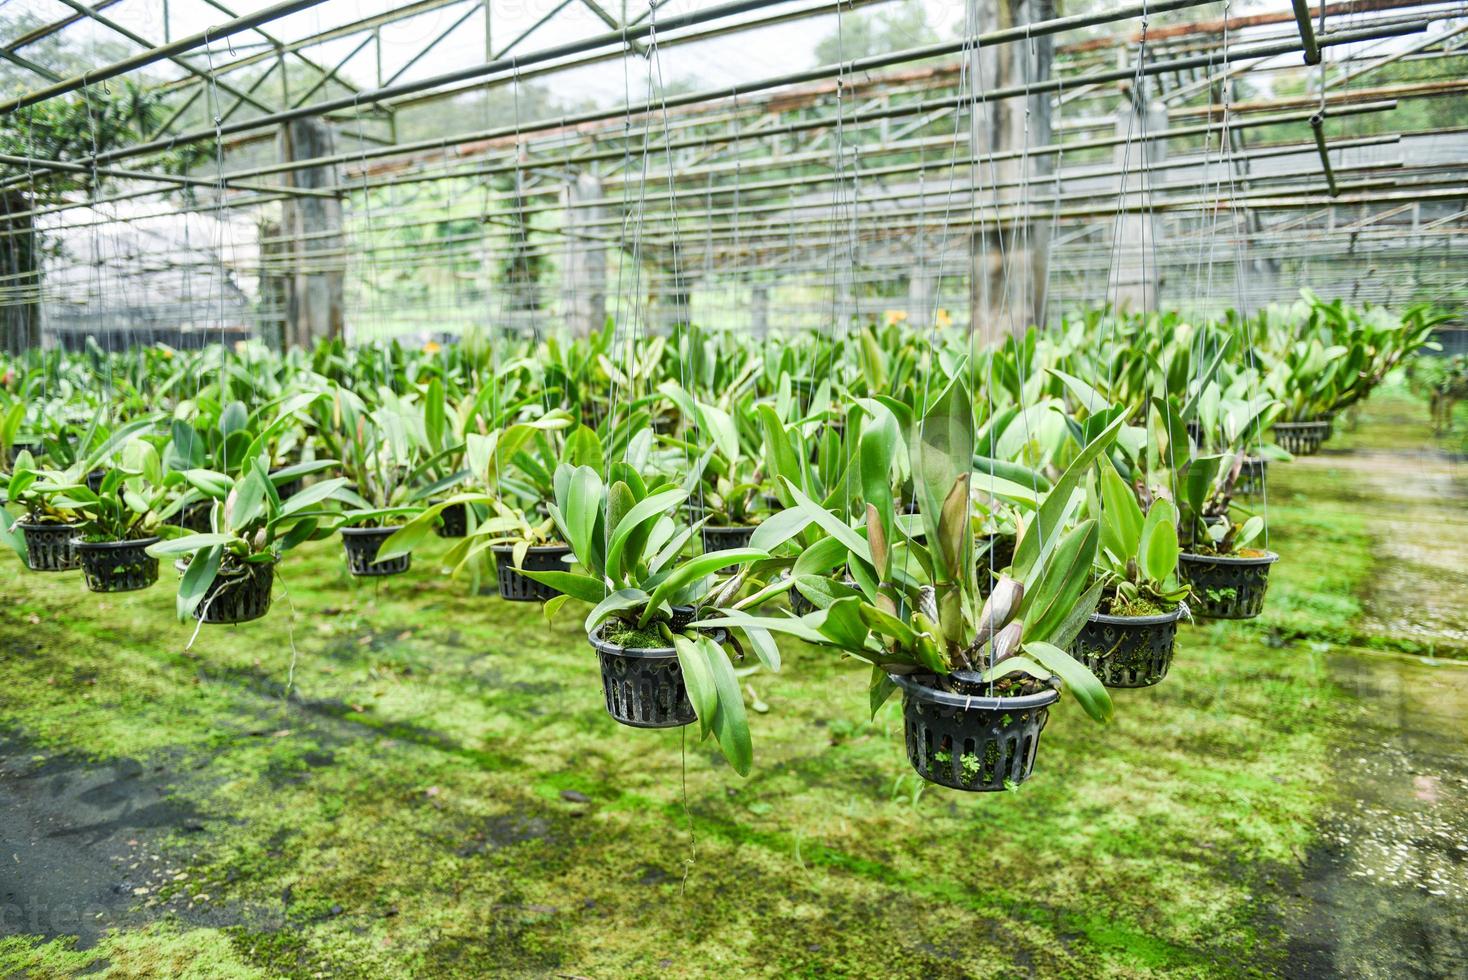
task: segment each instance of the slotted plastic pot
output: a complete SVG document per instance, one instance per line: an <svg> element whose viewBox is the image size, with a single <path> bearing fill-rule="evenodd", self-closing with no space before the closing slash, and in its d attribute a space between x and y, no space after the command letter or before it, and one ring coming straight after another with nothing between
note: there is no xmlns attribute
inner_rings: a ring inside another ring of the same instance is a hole
<svg viewBox="0 0 1468 980"><path fill-rule="evenodd" d="M513 564L513 545L496 545L491 550L495 557L500 597L508 601L527 602L544 602L562 594L559 590L521 574L522 571L570 571L570 566L562 559L572 553L568 545L531 546L526 553L518 570Z"/></svg>
<svg viewBox="0 0 1468 980"><path fill-rule="evenodd" d="M1280 558L1276 553L1268 552L1258 556L1204 556L1185 552L1180 556L1178 570L1179 578L1192 587L1191 613L1196 617L1219 619L1247 619L1256 617L1261 613L1267 589L1270 566Z"/></svg>
<svg viewBox="0 0 1468 980"><path fill-rule="evenodd" d="M7 455L7 460L8 464L13 466L22 451L30 451L33 457L39 455L43 448L42 444L38 442L14 442L9 447Z"/></svg>
<svg viewBox="0 0 1468 980"><path fill-rule="evenodd" d="M1267 473L1268 460L1261 457L1252 457L1246 456L1241 464L1238 476L1234 486L1234 493L1243 496L1257 496L1263 492Z"/></svg>
<svg viewBox="0 0 1468 980"><path fill-rule="evenodd" d="M889 675L903 693L904 732L907 752L912 767L923 779L949 788L971 792L996 792L1025 781L1032 774L1049 708L1060 696L1053 688L1015 697L989 697L959 693L939 688L934 674Z"/></svg>
<svg viewBox="0 0 1468 980"><path fill-rule="evenodd" d="M434 529L438 537L451 539L456 538L464 538L467 534L467 505L463 503L450 505L440 512L441 523Z"/></svg>
<svg viewBox="0 0 1468 980"><path fill-rule="evenodd" d="M75 546L88 588L93 592L108 593L135 591L147 588L157 582L159 565L158 560L146 553L146 548L158 542L159 538L155 536L142 539L106 542L76 541Z"/></svg>
<svg viewBox="0 0 1468 980"><path fill-rule="evenodd" d="M269 611L273 586L274 562L261 562L223 566L194 611L194 618L208 624L237 624L261 618Z"/></svg>
<svg viewBox="0 0 1468 980"><path fill-rule="evenodd" d="M33 571L44 572L60 572L74 570L80 567L80 558L75 549L74 540L78 529L76 525L55 523L35 523L20 521L15 525L24 533L27 566Z"/></svg>
<svg viewBox="0 0 1468 980"><path fill-rule="evenodd" d="M701 529L704 551L707 553L731 549L747 547L755 530L755 526L715 527L706 525ZM740 567L732 564L718 569L718 574L733 574Z"/></svg>
<svg viewBox="0 0 1468 980"><path fill-rule="evenodd" d="M1321 444L1330 436L1331 422L1324 420L1301 422L1276 422L1272 428L1276 442L1287 451L1294 455L1312 455L1319 451Z"/></svg>
<svg viewBox="0 0 1468 980"><path fill-rule="evenodd" d="M1070 653L1092 671L1104 685L1111 688L1141 688L1155 685L1165 678L1173 660L1178 622L1187 610L1180 605L1172 612L1151 616L1121 616L1093 613L1073 642Z"/></svg>
<svg viewBox="0 0 1468 980"><path fill-rule="evenodd" d="M300 491L303 487L303 477L296 477L286 482L281 484L276 487L277 494L282 502L286 501ZM269 475L273 478L281 470L272 470Z"/></svg>
<svg viewBox="0 0 1468 980"><path fill-rule="evenodd" d="M411 554L405 554L379 563L376 558L382 544L400 528L396 526L371 528L342 528L341 533L350 573L358 577L383 577L407 572L411 564Z"/></svg>
<svg viewBox="0 0 1468 980"><path fill-rule="evenodd" d="M210 510L213 500L199 500L187 505L172 518L170 523L192 532L203 533L210 531Z"/></svg>
<svg viewBox="0 0 1468 980"><path fill-rule="evenodd" d="M598 655L606 710L615 721L630 727L656 729L681 727L698 720L688 696L676 651L673 647L630 648L607 642L594 632L587 637ZM674 611L673 628L680 629L693 619L693 609L681 607ZM721 630L710 634L722 644L725 634Z"/></svg>

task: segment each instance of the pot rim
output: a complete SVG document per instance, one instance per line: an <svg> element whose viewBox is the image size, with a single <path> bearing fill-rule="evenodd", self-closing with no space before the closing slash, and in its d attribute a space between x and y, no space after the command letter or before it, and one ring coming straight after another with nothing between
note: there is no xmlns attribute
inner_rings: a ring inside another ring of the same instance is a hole
<svg viewBox="0 0 1468 980"><path fill-rule="evenodd" d="M96 542L90 542L79 539L75 540L75 547L79 550L105 550L120 549L130 547L141 547L145 548L160 541L160 537L155 535L143 538Z"/></svg>
<svg viewBox="0 0 1468 980"><path fill-rule="evenodd" d="M17 519L13 525L23 530L31 529L44 530L58 530L67 529L76 530L82 526L82 522L33 522Z"/></svg>
<svg viewBox="0 0 1468 980"><path fill-rule="evenodd" d="M392 526L372 527L347 526L340 529L343 536L358 536L369 537L375 535L389 536L402 528L404 525L390 525Z"/></svg>
<svg viewBox="0 0 1468 980"><path fill-rule="evenodd" d="M527 553L537 553L560 552L568 553L572 550L568 544L553 544L551 545L532 545L527 549ZM491 551L496 554L513 552L515 546L511 544L496 544L491 546Z"/></svg>
<svg viewBox="0 0 1468 980"><path fill-rule="evenodd" d="M1256 557L1228 556L1212 556L1183 552L1179 556L1180 560L1187 559L1200 563L1206 563L1243 566L1272 564L1280 559L1279 555L1271 550L1266 550L1265 556Z"/></svg>
<svg viewBox="0 0 1468 980"><path fill-rule="evenodd" d="M1316 420L1290 421L1273 423L1272 428L1278 429L1282 428L1289 429L1296 429L1308 427L1326 427L1330 425L1330 420L1326 419L1318 419Z"/></svg>
<svg viewBox="0 0 1468 980"><path fill-rule="evenodd" d="M998 697L967 695L938 689L924 682L921 678L933 678L937 676L929 673L899 674L888 673L889 678L903 691L905 696L913 696L924 702L961 709L978 710L1021 710L1050 706L1059 700L1060 692L1053 687L1031 694L1012 697Z"/></svg>
<svg viewBox="0 0 1468 980"><path fill-rule="evenodd" d="M1179 602L1175 609L1167 613L1144 616L1123 616L1093 612L1089 618L1089 622L1107 625L1136 626L1147 626L1162 625L1180 620L1187 612L1186 602Z"/></svg>
<svg viewBox="0 0 1468 980"><path fill-rule="evenodd" d="M623 647L601 639L597 634L600 629L599 626L587 634L589 642L598 653L640 659L677 659L678 654L675 647ZM728 634L721 628L708 634L717 642L722 644Z"/></svg>

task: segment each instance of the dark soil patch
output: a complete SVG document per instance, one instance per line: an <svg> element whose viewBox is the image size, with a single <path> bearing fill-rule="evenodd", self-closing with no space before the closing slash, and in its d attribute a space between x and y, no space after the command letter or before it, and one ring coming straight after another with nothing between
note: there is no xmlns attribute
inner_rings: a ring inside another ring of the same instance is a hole
<svg viewBox="0 0 1468 980"><path fill-rule="evenodd" d="M40 756L22 738L0 734L0 848L0 935L77 936L80 946L89 946L123 915L170 879L172 873L156 844L168 832L191 832L204 829L198 813L189 805L168 797L170 774L163 766L146 766L133 758L96 762L69 755Z"/></svg>

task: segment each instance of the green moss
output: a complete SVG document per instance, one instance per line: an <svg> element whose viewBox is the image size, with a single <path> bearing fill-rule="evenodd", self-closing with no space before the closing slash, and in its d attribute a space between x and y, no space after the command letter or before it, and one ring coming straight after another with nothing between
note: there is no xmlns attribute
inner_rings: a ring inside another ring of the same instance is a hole
<svg viewBox="0 0 1468 980"><path fill-rule="evenodd" d="M605 642L625 648L655 649L670 646L656 626L641 629L635 625L619 619L612 619L604 623L599 632L600 638Z"/></svg>

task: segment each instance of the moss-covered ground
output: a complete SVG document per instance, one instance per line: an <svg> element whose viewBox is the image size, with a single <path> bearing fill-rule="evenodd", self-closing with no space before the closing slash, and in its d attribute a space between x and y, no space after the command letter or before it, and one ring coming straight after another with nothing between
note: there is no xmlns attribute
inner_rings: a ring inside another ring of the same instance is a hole
<svg viewBox="0 0 1468 980"><path fill-rule="evenodd" d="M408 576L365 585L347 577L337 541L289 555L271 615L251 625L205 628L189 651L166 582L145 593L96 598L72 575L24 575L12 555L0 560L0 910L0 974L34 977L475 976L1220 976L1291 973L1290 902L1332 796L1332 740L1356 715L1325 662L1343 646L1416 655L1429 639L1399 635L1368 615L1382 546L1371 494L1338 471L1343 455L1272 467L1268 510L1276 565L1266 616L1251 624L1185 625L1173 674L1157 689L1118 693L1115 723L1097 728L1067 701L1051 713L1034 778L1012 793L972 796L922 786L905 761L897 702L868 719L863 671L791 644L783 673L747 676L755 733L755 771L742 780L695 733L631 731L605 717L595 662L573 614L547 625L537 607L477 596L434 572L441 542L419 553ZM1366 408L1330 449L1400 448L1421 435L1400 403Z"/></svg>

